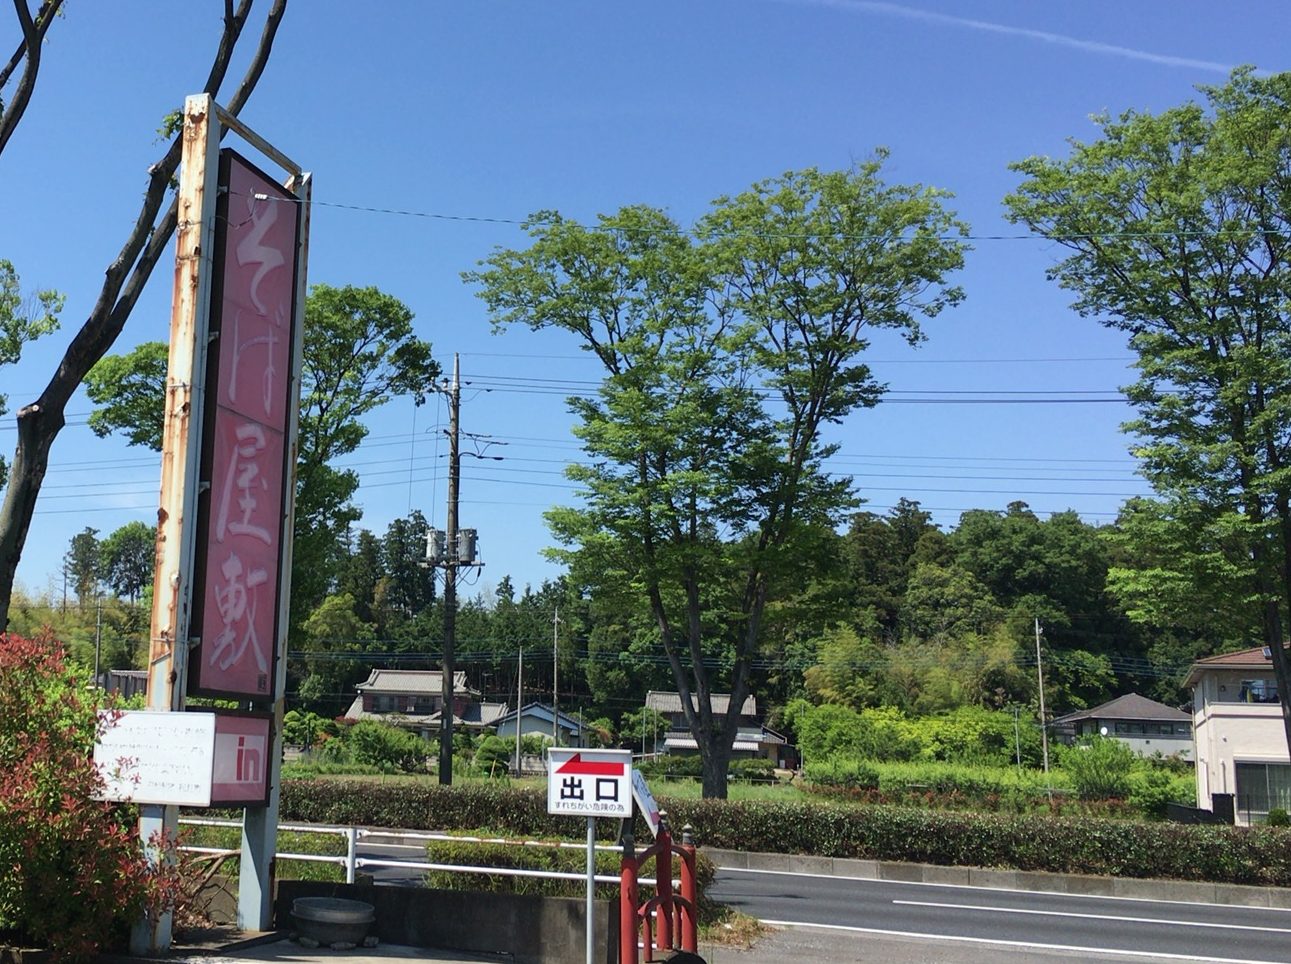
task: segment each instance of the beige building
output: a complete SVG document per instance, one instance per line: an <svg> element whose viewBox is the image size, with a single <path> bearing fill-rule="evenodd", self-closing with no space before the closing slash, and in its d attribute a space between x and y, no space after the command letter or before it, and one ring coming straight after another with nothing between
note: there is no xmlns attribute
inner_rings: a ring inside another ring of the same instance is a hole
<svg viewBox="0 0 1291 964"><path fill-rule="evenodd" d="M1203 809L1224 809L1224 795L1231 795L1237 823L1261 822L1272 807L1291 811L1291 764L1271 660L1267 649L1255 648L1201 659L1194 664L1186 681L1193 691L1193 716L1198 803Z"/></svg>

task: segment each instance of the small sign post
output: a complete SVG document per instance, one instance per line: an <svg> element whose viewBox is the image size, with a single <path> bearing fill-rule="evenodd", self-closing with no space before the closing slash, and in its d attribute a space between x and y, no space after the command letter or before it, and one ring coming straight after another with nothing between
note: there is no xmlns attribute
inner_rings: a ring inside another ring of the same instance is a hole
<svg viewBox="0 0 1291 964"><path fill-rule="evenodd" d="M633 796L639 809L642 814L653 837L657 838L660 826L660 810L648 786L644 777L638 769L632 768L631 775Z"/></svg>
<svg viewBox="0 0 1291 964"><path fill-rule="evenodd" d="M633 804L631 750L596 750L549 747L547 751L548 761L548 814L585 816L587 820L586 901L586 964L595 964L594 935L595 843L595 816L631 818Z"/></svg>

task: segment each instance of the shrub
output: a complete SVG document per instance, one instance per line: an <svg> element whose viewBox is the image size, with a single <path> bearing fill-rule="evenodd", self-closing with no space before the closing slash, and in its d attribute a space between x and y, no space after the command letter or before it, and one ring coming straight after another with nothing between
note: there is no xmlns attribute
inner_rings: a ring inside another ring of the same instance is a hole
<svg viewBox="0 0 1291 964"><path fill-rule="evenodd" d="M129 810L91 799L103 786L91 759L97 728L95 692L80 687L65 665L61 643L0 634L0 930L27 945L47 946L59 957L87 957L143 910L152 884Z"/></svg>
<svg viewBox="0 0 1291 964"><path fill-rule="evenodd" d="M408 730L373 720L362 720L347 728L343 728L339 736L326 742L322 751L323 760L340 763L352 763L374 767L383 772L411 772L424 771L431 749L429 744Z"/></svg>
<svg viewBox="0 0 1291 964"><path fill-rule="evenodd" d="M1107 737L1095 736L1082 743L1068 749L1063 756L1064 767L1071 778L1076 789L1084 799L1124 798L1130 791L1130 774L1136 763L1136 758L1132 750L1121 741Z"/></svg>
<svg viewBox="0 0 1291 964"><path fill-rule="evenodd" d="M1268 827L1284 827L1291 826L1291 817L1285 808L1270 808L1265 822Z"/></svg>
<svg viewBox="0 0 1291 964"><path fill-rule="evenodd" d="M1191 806L1196 804L1196 791L1195 778L1191 775L1176 775L1164 769L1153 768L1131 774L1129 781L1128 801L1136 810L1147 815L1164 816L1167 803L1182 803Z"/></svg>
<svg viewBox="0 0 1291 964"><path fill-rule="evenodd" d="M891 806L844 806L806 802L686 800L658 796L675 829L690 823L700 845L739 850L1021 869L1040 871L1168 878L1273 886L1291 886L1291 830L1136 822L1081 816L1075 818L930 810ZM282 819L422 829L475 830L486 813L493 830L510 835L580 839L586 831L582 819L547 815L543 791L492 786L380 785L318 780L309 783L285 782L282 791ZM618 829L617 821L597 821L602 840L614 840ZM644 825L638 820L637 837L645 840Z"/></svg>
<svg viewBox="0 0 1291 964"><path fill-rule="evenodd" d="M811 785L832 789L861 790L878 788L880 781L878 770L872 765L860 760L839 758L832 758L823 762L808 764L805 770L805 780Z"/></svg>
<svg viewBox="0 0 1291 964"><path fill-rule="evenodd" d="M499 775L507 776L514 756L514 743L496 735L490 735L483 738L474 755L474 768L477 773L489 776Z"/></svg>

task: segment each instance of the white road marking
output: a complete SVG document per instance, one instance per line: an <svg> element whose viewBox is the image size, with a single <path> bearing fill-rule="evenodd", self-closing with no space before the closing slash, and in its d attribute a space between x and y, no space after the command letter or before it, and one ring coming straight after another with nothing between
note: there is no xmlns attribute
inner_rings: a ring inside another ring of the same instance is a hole
<svg viewBox="0 0 1291 964"><path fill-rule="evenodd" d="M1068 951L1123 956L1144 959L1200 962L1204 964L1280 964L1280 962L1251 959L1208 957L1089 946L1054 944L946 935L793 921L762 919L763 923L774 926L802 928L814 928L852 933L899 937L1044 950Z"/></svg>
<svg viewBox="0 0 1291 964"><path fill-rule="evenodd" d="M903 886L1019 893L1087 900L1121 901L1125 902L1177 904L1183 906L1199 906L1223 908L1229 910L1238 907L1245 910L1283 914L1291 913L1291 908L1283 908L1203 901L1177 900L1123 895L1087 894L968 884L899 880L887 878L826 874L718 866L717 870L733 873L802 877L823 880L845 880Z"/></svg>
<svg viewBox="0 0 1291 964"><path fill-rule="evenodd" d="M1005 913L1089 919L1101 921L1113 921L1241 930L1287 934L1291 934L1291 930L1284 928L1249 925L1214 923L1197 921L1081 913L1064 911L1023 908L1011 908L988 905L971 905L958 903L893 900L892 903L898 905L961 909Z"/></svg>

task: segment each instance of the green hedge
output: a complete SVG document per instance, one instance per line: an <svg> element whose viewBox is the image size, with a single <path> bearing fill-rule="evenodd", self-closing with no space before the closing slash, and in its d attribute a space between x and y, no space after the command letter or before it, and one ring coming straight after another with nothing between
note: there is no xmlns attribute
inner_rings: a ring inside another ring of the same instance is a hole
<svg viewBox="0 0 1291 964"><path fill-rule="evenodd" d="M890 806L841 806L811 803L742 802L659 798L675 827L692 824L698 845L755 852L774 852L1059 872L1291 886L1291 829L1217 827L1098 819L929 810ZM402 785L322 780L283 783L282 819L416 829L471 830L484 825L507 834L578 839L586 832L582 820L547 816L542 791L483 786ZM601 839L612 840L618 832L618 821L598 821ZM638 840L646 838L638 822Z"/></svg>

